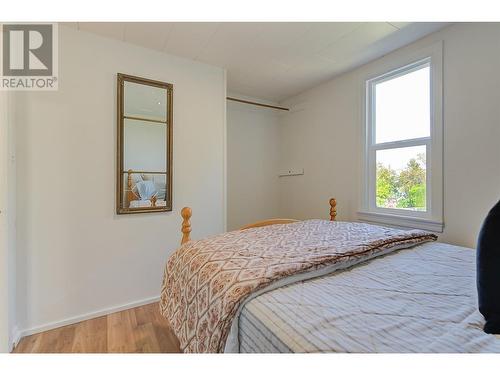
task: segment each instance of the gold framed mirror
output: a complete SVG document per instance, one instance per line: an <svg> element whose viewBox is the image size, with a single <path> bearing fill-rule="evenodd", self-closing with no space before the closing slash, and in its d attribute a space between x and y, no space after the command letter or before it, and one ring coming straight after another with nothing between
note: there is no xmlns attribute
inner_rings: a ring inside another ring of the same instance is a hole
<svg viewBox="0 0 500 375"><path fill-rule="evenodd" d="M125 214L172 211L172 124L173 85L168 83L117 73L117 138L118 142L117 157L117 183L116 206L117 214Z"/></svg>

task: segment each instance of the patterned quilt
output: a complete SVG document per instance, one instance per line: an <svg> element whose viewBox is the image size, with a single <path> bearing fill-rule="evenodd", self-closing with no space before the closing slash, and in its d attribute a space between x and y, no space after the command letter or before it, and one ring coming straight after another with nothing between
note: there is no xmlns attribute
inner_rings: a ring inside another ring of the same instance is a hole
<svg viewBox="0 0 500 375"><path fill-rule="evenodd" d="M167 261L161 295L160 312L169 322L180 342L181 350L185 352L222 352L234 318L240 306L258 291L273 283L293 275L312 273L321 268L334 265L355 264L378 255L386 254L391 249L399 249L438 239L435 235L419 230L406 231L361 223L345 222L334 222L322 220L308 220L295 223L274 225L224 233L201 240L188 242L173 253Z"/></svg>

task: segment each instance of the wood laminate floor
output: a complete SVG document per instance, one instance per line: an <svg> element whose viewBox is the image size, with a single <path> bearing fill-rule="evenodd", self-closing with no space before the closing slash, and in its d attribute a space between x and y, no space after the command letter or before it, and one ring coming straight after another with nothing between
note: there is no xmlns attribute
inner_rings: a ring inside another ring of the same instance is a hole
<svg viewBox="0 0 500 375"><path fill-rule="evenodd" d="M179 344L177 339L170 329L167 322L160 314L158 303L154 303L73 324L22 338L16 347L13 353L179 353Z"/></svg>

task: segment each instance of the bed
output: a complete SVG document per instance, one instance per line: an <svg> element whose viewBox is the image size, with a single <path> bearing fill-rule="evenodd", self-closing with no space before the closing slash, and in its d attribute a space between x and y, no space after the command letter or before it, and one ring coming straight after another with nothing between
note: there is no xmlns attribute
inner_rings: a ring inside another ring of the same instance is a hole
<svg viewBox="0 0 500 375"><path fill-rule="evenodd" d="M330 220L307 220L275 219L252 224L239 230L197 241L190 240L190 208L183 209L183 246L168 259L161 296L161 311L179 339L183 352L238 352L242 353L291 352L367 352L500 352L500 337L483 333L484 319L478 311L475 283L475 255L472 249L435 242L437 236L423 231L406 231L360 223L336 222L336 202L333 198L330 202Z"/></svg>
<svg viewBox="0 0 500 375"><path fill-rule="evenodd" d="M166 207L166 199L165 201L166 192L165 173L151 172L139 172L129 169L126 173L126 187L124 197L124 207L129 208L160 207Z"/></svg>

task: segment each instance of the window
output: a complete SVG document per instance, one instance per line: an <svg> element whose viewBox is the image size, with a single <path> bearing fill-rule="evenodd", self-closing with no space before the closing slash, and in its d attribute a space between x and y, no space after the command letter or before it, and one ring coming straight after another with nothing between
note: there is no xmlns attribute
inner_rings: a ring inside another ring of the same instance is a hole
<svg viewBox="0 0 500 375"><path fill-rule="evenodd" d="M430 53L415 61L383 72L365 81L365 169L363 207L359 214L362 220L373 221L403 226L442 231L442 171L441 76L440 49L435 48Z"/></svg>

